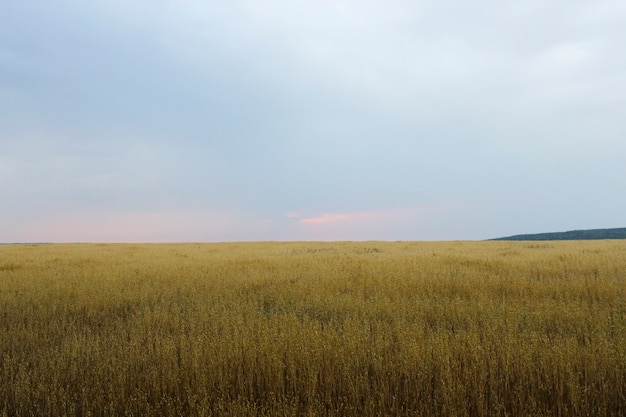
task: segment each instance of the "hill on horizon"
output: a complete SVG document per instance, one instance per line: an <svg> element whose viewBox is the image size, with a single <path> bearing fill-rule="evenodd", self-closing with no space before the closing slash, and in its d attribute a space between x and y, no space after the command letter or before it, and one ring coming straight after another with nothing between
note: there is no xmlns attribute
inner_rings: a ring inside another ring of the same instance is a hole
<svg viewBox="0 0 626 417"><path fill-rule="evenodd" d="M561 240L592 240L615 239L626 239L626 228L609 228L607 229L599 229L577 230L562 232L557 232L533 234L523 234L497 238L488 240L530 241Z"/></svg>

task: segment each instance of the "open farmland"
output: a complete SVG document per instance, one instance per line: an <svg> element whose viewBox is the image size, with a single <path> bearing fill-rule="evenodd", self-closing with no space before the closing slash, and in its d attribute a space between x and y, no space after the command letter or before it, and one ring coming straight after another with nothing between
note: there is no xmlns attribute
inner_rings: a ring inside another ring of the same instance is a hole
<svg viewBox="0 0 626 417"><path fill-rule="evenodd" d="M626 241L588 241L584 242L447 242L436 243L374 242L183 244L112 244L0 245L0 416L152 416L626 416Z"/></svg>

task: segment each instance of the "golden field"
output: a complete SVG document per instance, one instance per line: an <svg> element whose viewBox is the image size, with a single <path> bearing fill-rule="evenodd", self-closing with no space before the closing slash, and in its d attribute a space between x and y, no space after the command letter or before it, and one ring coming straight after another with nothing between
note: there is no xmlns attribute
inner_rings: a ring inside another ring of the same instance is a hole
<svg viewBox="0 0 626 417"><path fill-rule="evenodd" d="M626 416L626 241L588 241L584 242L372 242L180 244L72 244L0 246L0 416L584 416Z"/></svg>

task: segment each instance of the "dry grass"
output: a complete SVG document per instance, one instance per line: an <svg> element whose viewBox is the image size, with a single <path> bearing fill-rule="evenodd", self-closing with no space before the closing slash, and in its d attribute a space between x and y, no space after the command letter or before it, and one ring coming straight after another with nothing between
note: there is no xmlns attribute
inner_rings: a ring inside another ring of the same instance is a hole
<svg viewBox="0 0 626 417"><path fill-rule="evenodd" d="M147 245L0 245L0 416L278 416L626 416L626 241L554 242L338 243L179 244Z"/></svg>

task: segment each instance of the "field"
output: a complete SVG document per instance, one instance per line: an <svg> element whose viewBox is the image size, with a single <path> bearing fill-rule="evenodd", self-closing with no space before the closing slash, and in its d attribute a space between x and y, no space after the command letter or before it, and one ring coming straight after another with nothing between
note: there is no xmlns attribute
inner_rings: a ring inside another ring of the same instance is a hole
<svg viewBox="0 0 626 417"><path fill-rule="evenodd" d="M528 416L626 416L626 241L588 241L584 242L369 242L111 245L89 244L0 246L0 416Z"/></svg>

